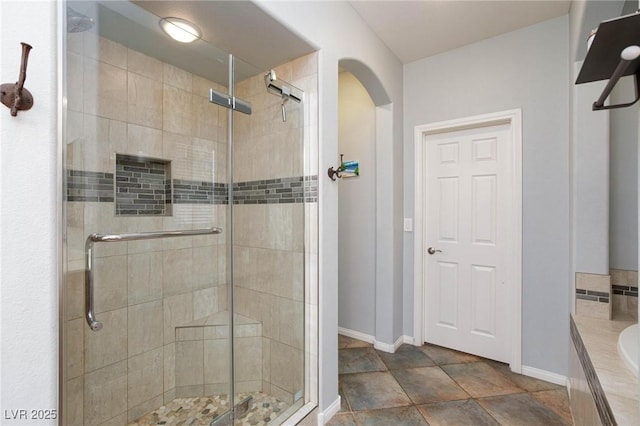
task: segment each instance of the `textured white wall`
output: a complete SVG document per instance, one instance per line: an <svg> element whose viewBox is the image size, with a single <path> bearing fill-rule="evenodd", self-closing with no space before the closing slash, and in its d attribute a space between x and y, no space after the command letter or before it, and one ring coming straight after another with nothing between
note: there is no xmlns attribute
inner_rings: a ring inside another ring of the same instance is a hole
<svg viewBox="0 0 640 426"><path fill-rule="evenodd" d="M375 160L376 116L375 105L364 87L354 75L348 72L340 72L339 77L339 153L345 155L344 160L359 160L362 173L360 177L339 180L339 290L338 294L339 314L338 318L340 327L375 336L375 290L376 278L375 273L376 219L375 215L376 167Z"/></svg>
<svg viewBox="0 0 640 426"><path fill-rule="evenodd" d="M33 109L11 118L8 108L0 106L0 290L1 354L0 411L3 424L56 424L56 421L12 420L5 419L5 410L57 409L58 324L57 303L57 278L59 233L56 177L58 169L57 162L56 112L57 108L57 63L56 4L52 1L1 1L0 6L0 83L12 83L18 80L21 51L20 41L32 44L26 86L34 96L35 101Z"/></svg>
<svg viewBox="0 0 640 426"><path fill-rule="evenodd" d="M517 108L522 108L523 128L523 365L567 375L570 259L569 116L569 16L562 16L539 24L405 65L405 125L404 129L405 139L405 212L412 212L414 207L413 129L417 125ZM413 296L413 235L406 233L404 246L405 260L405 334L411 334Z"/></svg>

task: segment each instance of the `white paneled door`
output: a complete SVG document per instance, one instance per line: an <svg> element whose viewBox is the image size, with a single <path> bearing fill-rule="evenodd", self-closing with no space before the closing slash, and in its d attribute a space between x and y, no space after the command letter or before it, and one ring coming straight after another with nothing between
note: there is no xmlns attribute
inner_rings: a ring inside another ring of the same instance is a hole
<svg viewBox="0 0 640 426"><path fill-rule="evenodd" d="M424 140L423 161L426 171L423 175L424 203L423 252L425 341L504 362L511 360L510 325L509 271L508 253L510 239L512 194L509 179L512 167L510 123L425 135Z"/></svg>

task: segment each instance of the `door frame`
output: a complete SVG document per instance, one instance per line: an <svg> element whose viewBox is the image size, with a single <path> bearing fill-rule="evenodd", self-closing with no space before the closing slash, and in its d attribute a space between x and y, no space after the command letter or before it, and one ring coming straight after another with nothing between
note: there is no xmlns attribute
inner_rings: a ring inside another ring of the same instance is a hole
<svg viewBox="0 0 640 426"><path fill-rule="evenodd" d="M506 277L513 285L509 287L510 291L508 296L509 304L508 316L510 325L510 352L509 363L511 370L518 373L522 373L522 112L520 108L505 111L450 120L415 126L414 131L415 158L414 195L414 344L420 346L426 341L424 322L425 317L424 246L424 232L426 225L427 213L423 207L425 200L423 178L428 175L428 163L422 160L426 152L425 137L430 135L502 124L508 124L510 128L511 144L510 152L511 168L509 179L511 192L511 204L508 208L510 216L510 225L507 234L509 248L507 258L509 269Z"/></svg>

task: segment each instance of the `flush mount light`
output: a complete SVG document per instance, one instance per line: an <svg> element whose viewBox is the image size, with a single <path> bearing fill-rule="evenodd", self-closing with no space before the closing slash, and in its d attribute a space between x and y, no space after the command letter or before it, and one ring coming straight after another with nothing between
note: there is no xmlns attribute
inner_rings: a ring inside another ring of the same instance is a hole
<svg viewBox="0 0 640 426"><path fill-rule="evenodd" d="M201 32L195 25L181 18L169 17L160 19L160 26L165 33L178 42L187 43L193 42L201 37Z"/></svg>

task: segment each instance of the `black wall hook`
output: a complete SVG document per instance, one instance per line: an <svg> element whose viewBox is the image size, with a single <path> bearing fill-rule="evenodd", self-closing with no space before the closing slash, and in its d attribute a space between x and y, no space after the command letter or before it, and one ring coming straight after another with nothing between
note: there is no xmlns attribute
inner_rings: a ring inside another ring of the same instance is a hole
<svg viewBox="0 0 640 426"><path fill-rule="evenodd" d="M328 170L328 176L332 179L330 180L335 181L337 176L337 178L341 178L341 172L345 171L343 159L343 154L340 154L340 166L336 169L332 168L331 166Z"/></svg>
<svg viewBox="0 0 640 426"><path fill-rule="evenodd" d="M0 101L11 110L11 115L15 117L18 111L22 111L29 110L34 104L33 96L24 86L29 53L32 48L32 46L26 43L22 42L22 55L20 72L18 81L14 84L9 83L0 85Z"/></svg>

